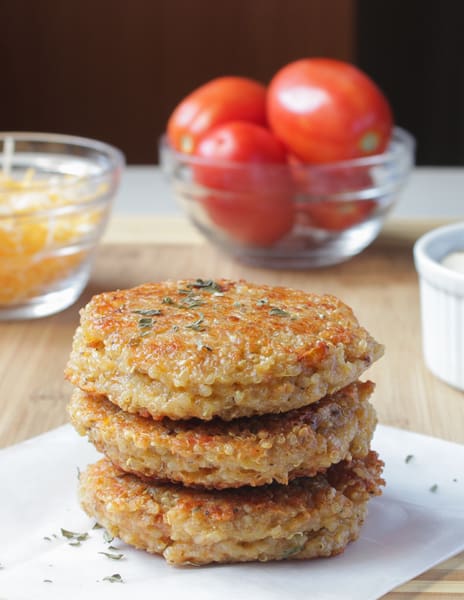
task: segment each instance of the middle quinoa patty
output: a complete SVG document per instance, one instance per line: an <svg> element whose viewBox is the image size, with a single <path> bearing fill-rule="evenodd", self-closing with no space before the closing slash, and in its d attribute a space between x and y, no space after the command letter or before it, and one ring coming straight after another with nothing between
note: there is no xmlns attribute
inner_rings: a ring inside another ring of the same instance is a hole
<svg viewBox="0 0 464 600"><path fill-rule="evenodd" d="M188 421L155 420L124 412L102 396L94 396L76 389L68 406L71 422L80 434L88 436L89 440L115 464L125 471L147 478L178 482L188 486L200 486L219 489L246 486L259 486L275 482L285 484L297 477L310 477L338 462L366 456L376 423L375 411L368 401L375 385L370 382L355 382L336 393L308 406L282 414L238 419L228 422L217 419L207 422L193 419Z"/></svg>

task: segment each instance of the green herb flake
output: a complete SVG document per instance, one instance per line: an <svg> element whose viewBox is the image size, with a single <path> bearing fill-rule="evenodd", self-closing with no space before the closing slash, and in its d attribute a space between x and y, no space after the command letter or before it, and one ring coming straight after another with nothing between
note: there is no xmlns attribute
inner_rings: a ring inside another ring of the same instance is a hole
<svg viewBox="0 0 464 600"><path fill-rule="evenodd" d="M98 552L98 553L103 555L110 559L115 560L119 560L123 558L125 556L121 553L115 554L114 553L102 552Z"/></svg>
<svg viewBox="0 0 464 600"><path fill-rule="evenodd" d="M105 577L101 580L106 581L108 581L112 583L116 582L123 583L125 583L124 582L120 574L117 573L110 576Z"/></svg>
<svg viewBox="0 0 464 600"><path fill-rule="evenodd" d="M196 296L187 296L186 298L182 300L178 306L181 308L186 309L190 309L203 305L204 303L202 299Z"/></svg>
<svg viewBox="0 0 464 600"><path fill-rule="evenodd" d="M151 333L151 329L153 325L153 319L150 317L143 317L138 321L138 325L141 332L140 337L145 337Z"/></svg>
<svg viewBox="0 0 464 600"><path fill-rule="evenodd" d="M119 548L118 548L114 546L110 545L109 547L108 545L108 550L119 551Z"/></svg>
<svg viewBox="0 0 464 600"><path fill-rule="evenodd" d="M171 297L165 297L162 299L162 303L168 305L174 305L175 303Z"/></svg>
<svg viewBox="0 0 464 600"><path fill-rule="evenodd" d="M52 541L50 537L48 536L44 536L43 539L44 540L48 541Z"/></svg>
<svg viewBox="0 0 464 600"><path fill-rule="evenodd" d="M291 317L290 313L284 310L277 307L272 307L269 312L270 315L272 316Z"/></svg>
<svg viewBox="0 0 464 600"><path fill-rule="evenodd" d="M412 460L414 457L414 455L410 454L408 454L405 458L405 463L407 464L412 461Z"/></svg>
<svg viewBox="0 0 464 600"><path fill-rule="evenodd" d="M103 525L101 525L97 522L93 525L92 529L95 530L104 528L101 526Z"/></svg>
<svg viewBox="0 0 464 600"><path fill-rule="evenodd" d="M71 543L70 541L68 545L75 547L77 547L81 546L81 542L79 541L72 541Z"/></svg>
<svg viewBox="0 0 464 600"><path fill-rule="evenodd" d="M43 582L46 583L53 583L53 581L49 579L44 579Z"/></svg>
<svg viewBox="0 0 464 600"><path fill-rule="evenodd" d="M437 484L433 484L429 489L430 492L435 493L436 493L438 489L438 485Z"/></svg>
<svg viewBox="0 0 464 600"><path fill-rule="evenodd" d="M154 316L158 316L162 314L162 311L158 309L148 309L146 310L137 310L131 311L135 314L137 314L148 317Z"/></svg>
<svg viewBox="0 0 464 600"><path fill-rule="evenodd" d="M77 479L80 480L81 472L79 467L78 466L76 467L77 471Z"/></svg>
<svg viewBox="0 0 464 600"><path fill-rule="evenodd" d="M199 312L200 316L197 320L192 323L185 326L186 328L191 329L197 331L204 331L205 328L201 325L204 323L204 316L200 313Z"/></svg>
<svg viewBox="0 0 464 600"><path fill-rule="evenodd" d="M216 282L212 280L205 280L198 278L193 284L189 284L188 287L202 289L209 292L223 292L223 288Z"/></svg>
<svg viewBox="0 0 464 600"><path fill-rule="evenodd" d="M88 533L84 532L85 533L80 533L74 532L61 528L61 535L66 538L74 541L77 542L85 541L89 537ZM75 545L79 545L77 544L72 544Z"/></svg>
<svg viewBox="0 0 464 600"><path fill-rule="evenodd" d="M114 536L113 536L105 529L103 532L103 539L106 543L110 543L114 540Z"/></svg>
<svg viewBox="0 0 464 600"><path fill-rule="evenodd" d="M152 327L153 323L153 319L149 317L142 317L138 322L139 327L141 328Z"/></svg>

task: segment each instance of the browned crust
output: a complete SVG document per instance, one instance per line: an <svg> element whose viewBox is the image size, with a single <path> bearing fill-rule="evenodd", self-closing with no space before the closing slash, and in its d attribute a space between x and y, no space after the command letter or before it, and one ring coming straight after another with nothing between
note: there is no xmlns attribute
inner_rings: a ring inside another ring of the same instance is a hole
<svg viewBox="0 0 464 600"><path fill-rule="evenodd" d="M80 477L80 495L83 508L113 535L138 548L161 554L172 564L205 564L213 562L230 562L279 560L289 558L299 559L333 555L342 552L347 543L357 537L365 515L366 504L370 497L380 494L382 463L373 451L365 458L339 464L313 478L296 479L287 486L276 484L254 488L241 488L237 490L202 491L171 484L149 484L132 475L123 472L104 459L89 467Z"/></svg>
<svg viewBox="0 0 464 600"><path fill-rule="evenodd" d="M359 324L350 308L333 296L321 296L293 289L222 280L208 286L199 279L143 285L132 289L96 295L81 313L81 324L76 333L66 376L73 384L90 393L105 395L126 411L160 418L185 419L195 417L208 420L218 416L224 419L287 411L316 401L356 380L365 369L382 355L384 349Z"/></svg>
<svg viewBox="0 0 464 600"><path fill-rule="evenodd" d="M187 485L221 489L247 485L256 486L277 482L284 484L297 477L311 476L344 459L361 458L367 455L376 423L375 411L368 401L375 385L370 382L357 382L314 404L284 414L238 419L227 423L218 419L207 422L196 420L185 421L155 420L125 413L102 396L93 396L76 389L68 406L71 422L81 435L87 435L92 443L122 469L147 478L175 481Z"/></svg>

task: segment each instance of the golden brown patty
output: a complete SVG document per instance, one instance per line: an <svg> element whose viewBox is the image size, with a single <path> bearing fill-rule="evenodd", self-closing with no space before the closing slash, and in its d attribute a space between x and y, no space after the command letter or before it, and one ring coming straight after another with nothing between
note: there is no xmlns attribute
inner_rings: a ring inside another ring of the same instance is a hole
<svg viewBox="0 0 464 600"><path fill-rule="evenodd" d="M257 486L270 483L274 480L283 484L296 477L311 476L342 460L366 456L376 423L375 411L368 401L375 384L357 382L314 404L284 414L245 418L227 422L217 419L207 422L197 420L183 421L162 420L158 421L126 413L101 396L93 396L76 389L68 406L71 422L81 435L87 435L92 443L122 469L145 477L219 489L248 485Z"/></svg>
<svg viewBox="0 0 464 600"><path fill-rule="evenodd" d="M244 416L283 412L309 404L355 381L368 366L382 355L384 349L358 323L351 309L333 296L320 296L283 287L260 286L244 282L191 280L143 285L132 289L105 293L94 297L81 313L81 324L76 333L66 375L71 382L89 393L102 394L126 411L161 418L183 419L194 418L209 420L216 416L226 420Z"/></svg>
<svg viewBox="0 0 464 600"><path fill-rule="evenodd" d="M113 535L138 548L161 554L169 562L174 564L279 560L289 558L299 559L333 555L342 552L347 543L357 538L366 513L366 504L370 497L380 494L382 463L372 451L366 458L338 464L316 477L296 479L287 486L276 484L255 488L241 488L237 490L202 491L173 484L152 485L120 470L106 459L90 466L80 479L80 495L83 508Z"/></svg>

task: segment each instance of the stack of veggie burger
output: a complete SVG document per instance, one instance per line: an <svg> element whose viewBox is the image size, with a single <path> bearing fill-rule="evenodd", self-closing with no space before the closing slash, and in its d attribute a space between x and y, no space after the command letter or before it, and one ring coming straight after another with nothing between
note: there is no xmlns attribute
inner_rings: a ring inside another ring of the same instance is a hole
<svg viewBox="0 0 464 600"><path fill-rule="evenodd" d="M382 355L383 349L357 321L351 309L335 297L238 281L193 279L141 285L136 288L99 294L82 311L66 375L76 387L69 405L70 421L106 456L80 475L80 496L83 508L113 535L138 548L163 555L168 562L178 564L299 559L336 555L358 536L370 497L380 494L382 463L370 445L377 419L369 400L375 385L357 380L366 368Z"/></svg>

